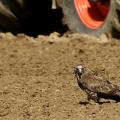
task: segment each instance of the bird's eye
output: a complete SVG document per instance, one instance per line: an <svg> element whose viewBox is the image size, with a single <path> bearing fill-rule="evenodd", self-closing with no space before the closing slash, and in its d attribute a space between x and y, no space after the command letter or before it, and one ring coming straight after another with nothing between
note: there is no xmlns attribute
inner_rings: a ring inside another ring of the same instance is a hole
<svg viewBox="0 0 120 120"><path fill-rule="evenodd" d="M78 67L77 69L76 67L74 70L75 73L78 73L79 71Z"/></svg>

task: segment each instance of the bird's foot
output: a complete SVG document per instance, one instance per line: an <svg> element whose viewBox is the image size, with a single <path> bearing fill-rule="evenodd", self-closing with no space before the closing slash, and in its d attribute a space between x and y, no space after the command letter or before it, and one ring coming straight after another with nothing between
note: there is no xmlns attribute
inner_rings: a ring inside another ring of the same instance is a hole
<svg viewBox="0 0 120 120"><path fill-rule="evenodd" d="M90 93L89 93L87 97L88 101L92 100L96 103L99 103L100 101L100 100L97 94L92 92Z"/></svg>

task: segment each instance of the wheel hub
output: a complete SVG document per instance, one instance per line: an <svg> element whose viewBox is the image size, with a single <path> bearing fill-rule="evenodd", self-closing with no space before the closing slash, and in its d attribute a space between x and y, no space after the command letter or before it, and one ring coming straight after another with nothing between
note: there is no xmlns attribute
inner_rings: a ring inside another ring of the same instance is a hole
<svg viewBox="0 0 120 120"><path fill-rule="evenodd" d="M100 28L103 24L108 14L109 10L110 0L98 0L98 2L92 3L94 2L90 2L90 0L74 0L75 7L77 12L80 19L86 27L87 27L91 29L96 29Z"/></svg>

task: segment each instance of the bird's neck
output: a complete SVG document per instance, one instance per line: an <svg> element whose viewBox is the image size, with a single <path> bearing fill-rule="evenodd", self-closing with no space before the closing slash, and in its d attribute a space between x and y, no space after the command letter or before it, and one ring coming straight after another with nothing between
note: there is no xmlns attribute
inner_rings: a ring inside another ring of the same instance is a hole
<svg viewBox="0 0 120 120"><path fill-rule="evenodd" d="M83 83L82 75L77 75L76 78L77 76L77 80L78 84L81 83Z"/></svg>

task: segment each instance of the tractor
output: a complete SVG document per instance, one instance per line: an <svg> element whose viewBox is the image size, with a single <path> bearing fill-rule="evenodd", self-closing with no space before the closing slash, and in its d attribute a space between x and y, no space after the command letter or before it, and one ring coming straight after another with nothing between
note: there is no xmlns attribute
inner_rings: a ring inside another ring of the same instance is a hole
<svg viewBox="0 0 120 120"><path fill-rule="evenodd" d="M70 29L75 32L91 34L92 35L99 35L102 33L106 33L111 32L114 30L119 32L120 30L120 0L59 0L58 1L58 5L60 5L63 11L64 15L64 22L69 28ZM63 3L59 3L59 2L63 1L61 2Z"/></svg>
<svg viewBox="0 0 120 120"><path fill-rule="evenodd" d="M51 26L51 28L55 27L58 20L61 19L63 25L66 25L71 31L80 33L84 33L94 35L99 35L103 33L107 33L112 31L113 30L120 31L120 0L34 0L5 0L0 0L0 31L6 32L9 31L15 33L23 32L27 31L31 32L30 29L33 31L37 31L38 33L42 31L49 30L49 26ZM57 10L63 11L62 12L62 19L59 15L59 11L56 15L52 14ZM39 28L39 30L36 29Z"/></svg>

